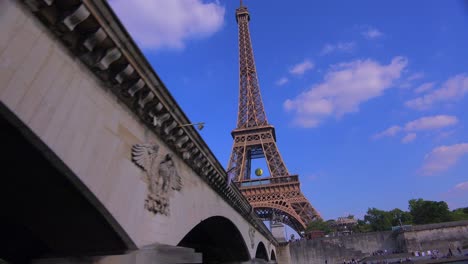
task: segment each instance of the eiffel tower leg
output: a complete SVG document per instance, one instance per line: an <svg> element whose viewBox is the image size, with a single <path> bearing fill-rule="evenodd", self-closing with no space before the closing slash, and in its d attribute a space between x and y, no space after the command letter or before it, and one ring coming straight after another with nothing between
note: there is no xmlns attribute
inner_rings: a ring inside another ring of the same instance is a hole
<svg viewBox="0 0 468 264"><path fill-rule="evenodd" d="M269 167L270 172L270 176L273 177L285 176L289 175L288 171L277 149L276 144L275 142L272 142L268 143L263 143L262 146L266 160Z"/></svg>
<svg viewBox="0 0 468 264"><path fill-rule="evenodd" d="M231 154L230 161L228 167L228 171L231 171L235 177L233 180L237 182L242 180L244 179L246 174L246 170L247 150L245 146L234 146Z"/></svg>

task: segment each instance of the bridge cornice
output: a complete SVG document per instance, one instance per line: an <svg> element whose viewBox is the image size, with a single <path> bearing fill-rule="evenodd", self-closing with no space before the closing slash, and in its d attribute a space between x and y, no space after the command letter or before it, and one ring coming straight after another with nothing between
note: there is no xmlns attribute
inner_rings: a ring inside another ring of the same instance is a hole
<svg viewBox="0 0 468 264"><path fill-rule="evenodd" d="M25 0L24 2L41 22L57 37L72 54L79 58L84 65L101 81L103 86L111 91L154 133L169 147L231 206L264 236L277 246L277 241L257 216L247 200L241 193L235 184L227 185L227 173L194 127L181 125L191 123L131 37L105 0L64 1L44 0Z"/></svg>

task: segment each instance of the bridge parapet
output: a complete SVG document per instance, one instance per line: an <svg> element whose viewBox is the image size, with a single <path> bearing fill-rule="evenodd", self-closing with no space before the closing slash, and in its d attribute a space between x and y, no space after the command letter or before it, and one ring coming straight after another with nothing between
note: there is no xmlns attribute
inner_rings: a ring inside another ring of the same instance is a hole
<svg viewBox="0 0 468 264"><path fill-rule="evenodd" d="M235 185L227 186L227 176L224 169L195 129L191 126L180 126L190 122L136 45L105 1L92 1L88 0L76 1L29 0L24 2L34 14L67 48L70 52L80 59L95 76L107 87L153 132L175 153L233 208L264 236L277 246L277 242L260 219L256 216L248 202Z"/></svg>

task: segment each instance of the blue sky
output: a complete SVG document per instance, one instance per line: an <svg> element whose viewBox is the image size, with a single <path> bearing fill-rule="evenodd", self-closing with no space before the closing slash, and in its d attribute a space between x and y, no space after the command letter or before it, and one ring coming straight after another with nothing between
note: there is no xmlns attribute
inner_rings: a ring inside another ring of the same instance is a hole
<svg viewBox="0 0 468 264"><path fill-rule="evenodd" d="M244 0L251 14L250 29L262 96L268 119L276 128L278 148L290 172L300 175L302 191L325 220L351 214L362 217L370 206L389 211L394 208L408 209L408 199L446 200L452 209L468 206L468 31L468 2L424 0L416 1L293 1L264 1ZM181 107L193 122L206 121L206 126L200 133L222 164L227 165L232 146L231 132L236 126L238 101L238 65L237 26L234 13L240 2L232 0L209 1L193 0L110 0L111 5Z"/></svg>

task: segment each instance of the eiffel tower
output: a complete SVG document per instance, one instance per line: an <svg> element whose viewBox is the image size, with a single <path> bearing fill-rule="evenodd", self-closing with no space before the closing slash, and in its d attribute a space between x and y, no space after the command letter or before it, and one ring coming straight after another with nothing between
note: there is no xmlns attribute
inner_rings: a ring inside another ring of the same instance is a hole
<svg viewBox="0 0 468 264"><path fill-rule="evenodd" d="M234 183L238 186L242 193L248 200L261 219L268 220L275 219L291 227L300 234L306 228L307 224L320 216L300 190L300 184L298 175L291 175L285 165L276 145L276 139L275 128L268 123L261 96L249 30L250 15L247 7L242 5L242 0L240 6L236 11L236 18L238 25L240 72L239 85L240 92L237 126L231 133L234 140L233 147L228 167L228 171L233 178ZM270 175L266 177L251 179L251 160L260 158L265 159Z"/></svg>

